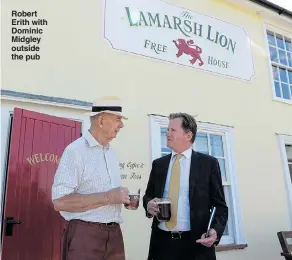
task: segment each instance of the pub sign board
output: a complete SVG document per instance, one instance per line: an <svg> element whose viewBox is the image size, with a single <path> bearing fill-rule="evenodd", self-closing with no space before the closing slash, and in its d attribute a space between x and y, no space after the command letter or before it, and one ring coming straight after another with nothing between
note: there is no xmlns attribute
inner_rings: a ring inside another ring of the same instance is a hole
<svg viewBox="0 0 292 260"><path fill-rule="evenodd" d="M251 42L249 37L244 29L236 25L208 16L159 0L104 0L104 36L111 44L114 49L185 66L245 80L250 81L254 74L254 69L251 48Z"/></svg>

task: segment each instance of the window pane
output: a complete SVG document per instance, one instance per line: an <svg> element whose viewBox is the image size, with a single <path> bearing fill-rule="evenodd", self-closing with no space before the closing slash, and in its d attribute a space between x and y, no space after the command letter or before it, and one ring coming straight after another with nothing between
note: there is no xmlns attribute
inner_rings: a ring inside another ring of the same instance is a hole
<svg viewBox="0 0 292 260"><path fill-rule="evenodd" d="M274 35L273 34L268 32L267 34L269 46L270 45L276 46L275 39Z"/></svg>
<svg viewBox="0 0 292 260"><path fill-rule="evenodd" d="M198 133L195 141L196 150L199 152L207 154L209 154L208 147L208 141L207 134Z"/></svg>
<svg viewBox="0 0 292 260"><path fill-rule="evenodd" d="M160 133L161 131L161 156L164 156L170 153L171 153L171 149L170 149L166 146L167 142L166 134L167 132L167 128L161 128Z"/></svg>
<svg viewBox="0 0 292 260"><path fill-rule="evenodd" d="M288 65L287 57L286 56L286 52L281 50L279 50L279 53L280 63L284 65Z"/></svg>
<svg viewBox="0 0 292 260"><path fill-rule="evenodd" d="M288 71L288 75L290 84L292 84L292 71Z"/></svg>
<svg viewBox="0 0 292 260"><path fill-rule="evenodd" d="M286 150L287 158L289 163L288 165L291 178L291 183L292 181L292 145L287 145L285 146Z"/></svg>
<svg viewBox="0 0 292 260"><path fill-rule="evenodd" d="M291 162L292 164L292 145L286 145L285 148L286 148L286 152L288 160L288 162Z"/></svg>
<svg viewBox="0 0 292 260"><path fill-rule="evenodd" d="M275 83L275 88L276 96L281 98L281 93L280 86L279 82L276 82L275 80L274 85Z"/></svg>
<svg viewBox="0 0 292 260"><path fill-rule="evenodd" d="M164 153L168 153L166 154L171 153L171 149L170 149L167 147L162 147L161 152Z"/></svg>
<svg viewBox="0 0 292 260"><path fill-rule="evenodd" d="M283 97L284 99L288 99L289 101L290 97L290 94L289 85L285 84L281 84L282 88Z"/></svg>
<svg viewBox="0 0 292 260"><path fill-rule="evenodd" d="M221 173L222 181L227 181L226 172L225 163L225 159L218 159L220 167Z"/></svg>
<svg viewBox="0 0 292 260"><path fill-rule="evenodd" d="M211 155L215 156L224 157L223 148L222 136L218 135L210 135L210 141L211 151Z"/></svg>
<svg viewBox="0 0 292 260"><path fill-rule="evenodd" d="M163 147L167 147L167 142L166 137L167 136L163 135L161 137L161 146Z"/></svg>
<svg viewBox="0 0 292 260"><path fill-rule="evenodd" d="M227 206L228 206L229 216L231 216L230 212L232 208L232 197L230 193L230 186L224 186L224 193ZM232 228L232 224L231 226L232 221L233 221L231 217L228 217L228 222L224 231L223 235L228 235L230 234L229 229L230 228Z"/></svg>
<svg viewBox="0 0 292 260"><path fill-rule="evenodd" d="M229 235L228 225L226 225L223 235Z"/></svg>
<svg viewBox="0 0 292 260"><path fill-rule="evenodd" d="M288 83L288 81L287 74L285 69L280 68L279 71L280 69L280 77L282 82L287 83Z"/></svg>
<svg viewBox="0 0 292 260"><path fill-rule="evenodd" d="M167 147L167 144L166 137L162 135L161 138L161 146L163 147Z"/></svg>
<svg viewBox="0 0 292 260"><path fill-rule="evenodd" d="M292 53L287 52L289 53L287 53L288 58L289 66L292 67Z"/></svg>
<svg viewBox="0 0 292 260"><path fill-rule="evenodd" d="M269 46L270 53L271 59L271 60L275 62L279 62L277 54L277 52L276 48Z"/></svg>
<svg viewBox="0 0 292 260"><path fill-rule="evenodd" d="M161 134L166 135L167 131L167 128L161 128Z"/></svg>
<svg viewBox="0 0 292 260"><path fill-rule="evenodd" d="M162 147L166 147L166 142L167 144L166 139L166 135L167 129L165 128L161 128L161 145Z"/></svg>
<svg viewBox="0 0 292 260"><path fill-rule="evenodd" d="M278 48L285 49L284 42L281 36L277 35L276 39Z"/></svg>
<svg viewBox="0 0 292 260"><path fill-rule="evenodd" d="M272 66L273 76L275 80L279 80L279 75L278 68L276 66Z"/></svg>
<svg viewBox="0 0 292 260"><path fill-rule="evenodd" d="M291 40L290 42L287 38L285 41L286 45L286 49L291 52L292 52L292 45Z"/></svg>

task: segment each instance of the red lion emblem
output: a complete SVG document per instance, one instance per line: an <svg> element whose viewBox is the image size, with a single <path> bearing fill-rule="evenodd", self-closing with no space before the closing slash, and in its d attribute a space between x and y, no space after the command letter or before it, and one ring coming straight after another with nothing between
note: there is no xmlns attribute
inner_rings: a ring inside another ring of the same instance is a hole
<svg viewBox="0 0 292 260"><path fill-rule="evenodd" d="M202 53L202 49L199 46L195 45L193 40L188 40L186 43L186 40L182 39L176 39L178 40L173 40L173 41L178 49L178 54L177 52L176 56L179 57L184 53L191 56L193 59L190 60L190 63L193 64L198 60L200 61L199 66L202 66L204 63L201 58L200 54ZM192 48L193 46L195 48ZM191 45L192 47L190 47Z"/></svg>

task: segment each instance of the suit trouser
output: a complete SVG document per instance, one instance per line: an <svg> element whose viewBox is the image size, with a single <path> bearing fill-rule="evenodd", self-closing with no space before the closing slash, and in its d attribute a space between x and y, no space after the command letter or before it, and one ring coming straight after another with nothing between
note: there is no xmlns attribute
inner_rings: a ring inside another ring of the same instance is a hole
<svg viewBox="0 0 292 260"><path fill-rule="evenodd" d="M124 245L122 234L119 224L110 226L100 223L95 223L87 222L79 220L72 220L67 223L64 235L63 242L63 255L62 260L80 260L84 259L91 260L125 260Z"/></svg>
<svg viewBox="0 0 292 260"><path fill-rule="evenodd" d="M184 232L181 234L171 234L171 232L164 231L157 228L153 237L154 241L151 241L152 249L151 257L147 258L150 260L194 260L191 238L191 232Z"/></svg>

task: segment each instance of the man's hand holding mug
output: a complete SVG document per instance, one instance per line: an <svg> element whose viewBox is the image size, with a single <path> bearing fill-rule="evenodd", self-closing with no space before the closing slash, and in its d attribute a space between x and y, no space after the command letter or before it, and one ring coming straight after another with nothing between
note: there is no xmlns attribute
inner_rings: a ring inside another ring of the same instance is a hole
<svg viewBox="0 0 292 260"><path fill-rule="evenodd" d="M155 216L157 216L158 211L159 213L157 202L157 200L159 199L155 198L151 200L150 200L147 205L147 211L150 215Z"/></svg>

